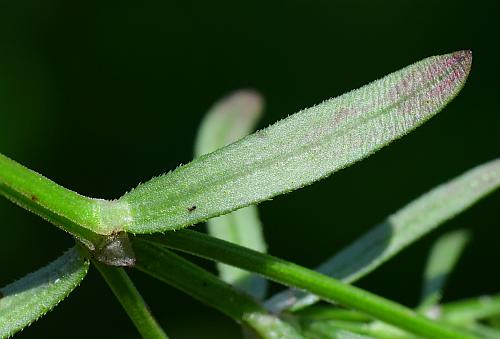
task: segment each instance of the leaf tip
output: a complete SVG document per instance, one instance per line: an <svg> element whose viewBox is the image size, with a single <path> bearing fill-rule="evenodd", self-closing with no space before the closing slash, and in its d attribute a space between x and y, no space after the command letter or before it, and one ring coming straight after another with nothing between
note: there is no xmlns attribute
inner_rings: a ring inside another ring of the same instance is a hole
<svg viewBox="0 0 500 339"><path fill-rule="evenodd" d="M261 94L257 91L253 89L248 88L246 89L242 89L235 91L227 96L220 100L216 105L219 111L224 112L228 112L232 113L236 110L239 114L244 115L254 115L259 116L262 112L264 104L264 100Z"/></svg>
<svg viewBox="0 0 500 339"><path fill-rule="evenodd" d="M467 72L467 73L470 71L472 62L472 50L462 50L452 53L451 55L454 61L462 66Z"/></svg>

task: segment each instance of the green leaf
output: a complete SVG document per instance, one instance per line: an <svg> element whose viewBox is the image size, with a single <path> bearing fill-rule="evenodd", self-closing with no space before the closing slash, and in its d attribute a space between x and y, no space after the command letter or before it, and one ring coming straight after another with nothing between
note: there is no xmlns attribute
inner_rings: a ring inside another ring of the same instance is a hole
<svg viewBox="0 0 500 339"><path fill-rule="evenodd" d="M160 280L181 290L204 303L219 310L239 323L247 326L265 339L282 338L298 339L302 338L292 326L282 321L277 317L267 312L263 307L247 294L236 289L200 267L162 247L136 238L133 244L137 254L137 268L142 271Z"/></svg>
<svg viewBox="0 0 500 339"><path fill-rule="evenodd" d="M391 216L317 268L318 271L346 282L351 283L368 274L411 244L443 223L464 211L479 200L500 187L500 158L472 169L447 183L441 185L413 201ZM285 309L296 310L318 301L318 297L295 290L287 290L272 297L266 304L267 308L277 311Z"/></svg>
<svg viewBox="0 0 500 339"><path fill-rule="evenodd" d="M326 329L330 326L346 329L354 332L372 336L376 338L389 338L393 339L400 338L414 338L411 334L398 328L379 321L371 321L374 319L356 311L343 309L331 305L329 306L311 306L297 311L292 314L298 318L305 328L309 329L313 327L324 328Z"/></svg>
<svg viewBox="0 0 500 339"><path fill-rule="evenodd" d="M463 230L459 230L444 234L434 244L429 255L424 275L424 281L421 300L421 304L419 308L424 309L438 303L441 299L444 286L449 275L455 266L458 260L469 240L470 236L468 232Z"/></svg>
<svg viewBox="0 0 500 339"><path fill-rule="evenodd" d="M371 334L367 324L351 323L344 321L339 321L325 320L323 321L317 321L305 322L303 325L303 332L307 338L312 339L365 339L374 338Z"/></svg>
<svg viewBox="0 0 500 339"><path fill-rule="evenodd" d="M483 296L466 300L463 300L445 304L436 308L437 312L438 318L451 323L460 325L461 324L468 323L496 316L500 316L500 295L493 295L491 296Z"/></svg>
<svg viewBox="0 0 500 339"><path fill-rule="evenodd" d="M233 212L229 214L208 220L207 225L209 232L212 236L244 246L265 253L266 247L263 237L261 224L258 215L258 211L256 206L249 206ZM267 280L259 276L231 266L219 263L216 263L221 279L227 282L259 299L264 299L267 288Z"/></svg>
<svg viewBox="0 0 500 339"><path fill-rule="evenodd" d="M480 338L485 339L500 339L500 330L484 325L480 323L470 323L472 324L467 324L465 327L470 331L475 334Z"/></svg>
<svg viewBox="0 0 500 339"><path fill-rule="evenodd" d="M195 157L209 153L234 142L244 137L254 130L255 126L263 111L263 99L258 93L250 90L240 90L223 99L215 104L206 115L200 127L195 145ZM232 213L208 220L207 225L208 233L216 237L262 252L266 252L266 246L256 206L249 206ZM219 274L223 280L249 293L259 299L266 297L267 281L261 277L243 270L223 264L217 263Z"/></svg>
<svg viewBox="0 0 500 339"><path fill-rule="evenodd" d="M165 175L155 178L123 196L118 203L129 203L131 222L124 225L124 230L136 233L149 233L182 228L232 211L308 185L358 161L417 127L441 110L462 88L470 69L472 57L470 51L461 51L445 55L430 57L363 87L300 112L228 146L201 157Z"/></svg>
<svg viewBox="0 0 500 339"><path fill-rule="evenodd" d="M83 257L75 247L69 250L55 261L44 267L24 277L23 278L0 289L0 338L10 337L32 323L52 309L61 301L67 297L71 291L78 286L85 276L89 266L89 262Z"/></svg>
<svg viewBox="0 0 500 339"><path fill-rule="evenodd" d="M486 339L500 339L500 329L496 328L491 323L487 327L488 320L494 317L500 317L500 295L485 295L480 297L452 302L441 305L436 305L425 310L429 315L433 316L441 321L446 322L465 329L477 335L478 337Z"/></svg>

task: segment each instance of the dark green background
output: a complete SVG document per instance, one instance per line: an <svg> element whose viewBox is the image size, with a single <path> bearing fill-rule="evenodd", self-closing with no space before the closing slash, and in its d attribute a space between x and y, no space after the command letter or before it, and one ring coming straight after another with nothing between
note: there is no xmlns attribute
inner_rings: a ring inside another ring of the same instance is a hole
<svg viewBox="0 0 500 339"><path fill-rule="evenodd" d="M199 121L212 102L232 90L247 86L260 90L267 99L266 115L259 127L263 127L294 112L357 87L425 57L470 48L474 54L472 74L461 94L439 115L423 127L374 156L315 185L259 206L271 253L308 266L316 265L405 203L434 186L500 154L500 89L498 55L500 11L495 1L235 1L140 1L32 1L2 1L0 5L0 152L40 172L63 185L91 197L116 198L135 185L192 159L193 140ZM499 220L500 196L498 192L421 241L357 285L412 306L418 299L423 262L433 239L445 230L463 227L471 229L474 237L450 282L445 296L447 300L500 291ZM131 323L93 268L82 286L48 316L23 332L20 337L37 338L97 337L129 338L138 337ZM1 198L0 286L20 277L60 255L73 242L69 236ZM173 338L237 338L240 330L228 319L177 291L135 272L131 273L160 322Z"/></svg>

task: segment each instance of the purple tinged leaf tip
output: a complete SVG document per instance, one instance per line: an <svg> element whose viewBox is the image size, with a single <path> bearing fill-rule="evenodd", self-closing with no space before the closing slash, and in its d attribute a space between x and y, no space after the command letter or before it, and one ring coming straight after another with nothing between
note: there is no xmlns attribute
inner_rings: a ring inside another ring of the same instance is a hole
<svg viewBox="0 0 500 339"><path fill-rule="evenodd" d="M442 100L442 98L448 96L448 101L452 99L456 95L463 85L469 74L472 62L472 51L468 50L462 50L447 55L444 65L438 68L440 74L435 74L436 78L440 79L437 85L430 93L430 97L438 98L438 100Z"/></svg>
<svg viewBox="0 0 500 339"><path fill-rule="evenodd" d="M463 81L466 79L470 71L472 62L472 50L461 50L463 51L458 51L450 54L448 59L447 66L455 70L454 75L458 78Z"/></svg>
<svg viewBox="0 0 500 339"><path fill-rule="evenodd" d="M465 70L470 70L472 61L472 51L470 50L461 50L463 51L458 51L451 54L451 55L455 62L456 62L462 65Z"/></svg>

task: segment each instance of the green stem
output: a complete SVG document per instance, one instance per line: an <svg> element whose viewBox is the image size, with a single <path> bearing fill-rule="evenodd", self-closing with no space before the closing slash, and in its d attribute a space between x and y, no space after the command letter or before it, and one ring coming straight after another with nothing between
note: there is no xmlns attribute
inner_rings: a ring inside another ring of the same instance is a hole
<svg viewBox="0 0 500 339"><path fill-rule="evenodd" d="M474 338L472 336L426 318L401 305L361 289L345 284L314 271L302 267L278 258L251 250L219 239L213 238L199 232L185 230L170 233L166 236L147 236L146 239L165 246L210 259L228 264L257 273L276 281L287 285L306 290L330 302L337 302L345 306L354 308L383 321L427 338Z"/></svg>
<svg viewBox="0 0 500 339"><path fill-rule="evenodd" d="M57 184L37 173L0 154L0 194L26 209L38 215L74 236L88 248L96 259L107 264L118 266L131 266L134 261L133 254L128 248L128 240L125 232L120 232L131 219L128 205L117 201L109 201L84 197Z"/></svg>
<svg viewBox="0 0 500 339"><path fill-rule="evenodd" d="M95 261L92 261L97 268L133 322L143 338L158 339L164 339L168 338L160 326L156 321L150 312L144 300L123 268L118 268L105 265Z"/></svg>
<svg viewBox="0 0 500 339"><path fill-rule="evenodd" d="M39 204L32 198L30 198L4 184L4 182L0 181L0 194L22 207L40 216L44 219L64 230L74 236L83 243L91 250L95 249L95 244L102 242L103 237L89 230L84 228L64 217L53 212L44 206ZM3 174L0 167L0 175ZM1 154L0 156L0 163L1 161Z"/></svg>
<svg viewBox="0 0 500 339"><path fill-rule="evenodd" d="M368 322L374 319L362 313L353 310L343 309L331 305L329 306L310 306L306 308L293 312L292 314L298 316L302 319L305 319L313 321L328 320L339 320L357 322Z"/></svg>
<svg viewBox="0 0 500 339"><path fill-rule="evenodd" d="M112 225L120 216L126 218L127 212L123 214L120 206L110 201L90 199L77 194L62 187L0 154L0 194L11 200L26 209L40 216L69 233L83 243L96 259L107 264L118 266L131 266L134 261L133 253L128 249L128 239L125 233L119 232L109 235L104 235L93 232L93 227L85 227L91 224L98 225Z"/></svg>
<svg viewBox="0 0 500 339"><path fill-rule="evenodd" d="M136 268L160 280L181 290L206 304L219 310L239 323L246 325L264 338L302 338L292 327L269 313L254 299L221 280L214 275L183 258L157 245L135 238L134 249L137 259Z"/></svg>
<svg viewBox="0 0 500 339"><path fill-rule="evenodd" d="M120 231L130 220L128 205L115 201L88 198L61 186L1 154L0 155L0 195L4 196L22 207L35 213L78 238L87 245L96 241L97 234L108 235Z"/></svg>

